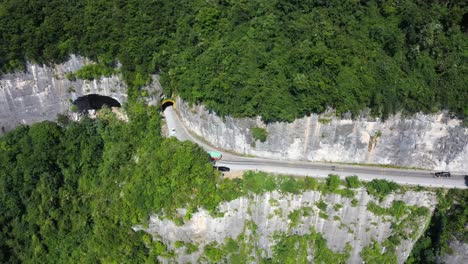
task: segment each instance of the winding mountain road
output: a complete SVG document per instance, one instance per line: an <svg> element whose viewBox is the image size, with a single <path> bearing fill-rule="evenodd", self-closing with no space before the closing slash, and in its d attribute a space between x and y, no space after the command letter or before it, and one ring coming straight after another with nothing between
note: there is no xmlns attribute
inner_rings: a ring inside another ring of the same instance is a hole
<svg viewBox="0 0 468 264"><path fill-rule="evenodd" d="M179 141L189 140L199 145L207 151L217 151L222 152L223 156L222 160L218 161L215 165L228 167L232 170L248 170L269 172L300 176L326 177L331 173L336 174L343 178L350 175L357 175L361 180L384 179L391 180L400 184L418 185L430 187L459 188L466 188L464 179L462 175L454 175L450 178L433 178L430 171L406 169L398 169L379 167L348 165L313 162L275 160L271 159L246 157L229 153L221 149L216 148L203 142L192 135L183 124L173 107L169 106L164 110L164 115L169 132L171 136L175 136Z"/></svg>

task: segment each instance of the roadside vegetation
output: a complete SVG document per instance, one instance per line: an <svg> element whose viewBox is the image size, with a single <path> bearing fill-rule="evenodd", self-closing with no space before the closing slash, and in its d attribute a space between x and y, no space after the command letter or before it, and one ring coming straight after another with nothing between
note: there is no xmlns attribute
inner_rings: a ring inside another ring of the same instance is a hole
<svg viewBox="0 0 468 264"><path fill-rule="evenodd" d="M234 1L170 0L148 1L133 0L121 2L117 0L79 1L41 0L36 1L16 0L5 0L0 3L0 71L4 73L23 68L26 62L51 63L64 61L71 53L83 55L107 67L115 67L120 61L123 76L131 88L129 92L130 98L137 97L144 93L137 88L150 81L149 74L160 73L163 86L167 94L176 93L189 102L202 103L219 114L240 117L261 115L266 122L279 121L290 121L309 114L323 112L329 107L336 109L337 114L349 112L356 116L363 108L370 108L373 114L384 118L397 111L412 113L420 111L429 112L446 109L458 117L468 116L468 94L466 85L468 81L467 50L468 41L466 15L468 11L465 1L427 1L401 0L330 1L314 0L302 1L276 0ZM97 74L107 74L94 68L90 74L84 73L84 78L95 78Z"/></svg>

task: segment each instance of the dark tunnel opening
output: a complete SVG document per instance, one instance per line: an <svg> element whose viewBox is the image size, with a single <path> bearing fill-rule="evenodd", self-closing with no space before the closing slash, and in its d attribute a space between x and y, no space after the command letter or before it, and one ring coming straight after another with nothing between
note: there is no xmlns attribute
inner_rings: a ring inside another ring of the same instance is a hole
<svg viewBox="0 0 468 264"><path fill-rule="evenodd" d="M165 109L170 106L174 106L174 102L172 101L166 101L162 103L161 107L163 112L164 112Z"/></svg>
<svg viewBox="0 0 468 264"><path fill-rule="evenodd" d="M89 110L99 110L105 105L109 107L121 107L121 104L115 99L108 96L104 96L96 94L90 94L85 96L80 97L73 102L73 106L74 105L78 108L78 112L83 113L87 112Z"/></svg>

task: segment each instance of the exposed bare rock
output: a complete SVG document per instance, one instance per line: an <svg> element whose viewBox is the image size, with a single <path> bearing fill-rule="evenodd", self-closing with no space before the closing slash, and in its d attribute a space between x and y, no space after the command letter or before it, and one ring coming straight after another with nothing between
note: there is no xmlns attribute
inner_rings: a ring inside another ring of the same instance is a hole
<svg viewBox="0 0 468 264"><path fill-rule="evenodd" d="M237 118L228 117L222 118L199 105L191 107L179 98L177 107L183 123L191 130L212 144L219 147L239 153L277 159L321 161L356 163L389 164L408 167L414 167L438 170L446 170L463 173L468 172L468 128L463 127L460 120L450 119L447 113L441 113L430 115L418 114L404 118L399 115L393 116L384 122L370 117L363 117L356 120L336 118L333 114L313 115L296 120L291 123L278 122L265 125L260 118ZM265 143L255 141L250 130L257 126L265 128L269 134Z"/></svg>
<svg viewBox="0 0 468 264"><path fill-rule="evenodd" d="M144 230L152 235L155 240L162 241L170 249L175 251L175 259L160 258L161 261L168 263L174 262L181 263L199 263L203 252L203 247L213 242L223 244L227 238L237 239L241 233L253 233L249 229L249 222L256 226L254 239L247 243L267 255L260 257L272 257L272 248L276 243L274 234L290 235L295 234L302 235L310 233L311 226L326 239L328 248L336 252L343 252L348 242L352 247L347 263L360 263L361 259L360 252L374 240L380 243L395 234L393 223L402 223L389 215L376 215L367 209L367 204L372 201L386 208L390 207L393 201L403 201L409 206L424 207L429 208L428 212L432 212L437 202L434 194L426 192L407 192L403 194L392 194L380 203L363 189L357 191L354 199L358 200L352 204L352 199L335 194L324 194L318 191L307 191L296 195L290 194L282 194L276 191L247 197L241 197L232 201L220 204L219 211L225 214L221 217L212 217L207 211L202 210L194 214L190 220L179 227L172 221L156 215L151 216L148 227L135 227L136 230ZM408 220L404 228L408 238L402 240L396 251L398 262L403 263L409 255L414 244L424 231L431 214ZM176 240L199 245L198 251L191 254L186 254L183 248L175 247ZM298 210L307 210L308 214L302 214L298 223L294 226L288 216L293 212ZM315 204L320 201L326 202L327 206L325 213L327 217L320 215L321 210Z"/></svg>
<svg viewBox="0 0 468 264"><path fill-rule="evenodd" d="M10 130L20 124L31 124L35 122L47 120L55 120L57 114L67 112L70 106L73 101L82 96L90 94L98 94L108 96L114 98L122 104L127 101L127 86L123 81L121 75L114 75L93 80L80 80L82 79L71 80L67 79L67 74L75 72L87 64L93 63L85 58L79 56L71 55L69 60L61 64L50 66L32 64L28 64L26 72L19 72L11 74L6 74L0 77L0 134ZM147 92L150 104L151 102L159 99L161 89L158 76L153 76L153 80L152 84L144 88Z"/></svg>

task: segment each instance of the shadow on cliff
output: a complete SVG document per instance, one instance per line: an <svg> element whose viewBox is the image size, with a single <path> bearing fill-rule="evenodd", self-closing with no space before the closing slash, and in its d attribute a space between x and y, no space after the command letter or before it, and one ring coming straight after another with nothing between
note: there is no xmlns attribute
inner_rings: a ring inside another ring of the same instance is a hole
<svg viewBox="0 0 468 264"><path fill-rule="evenodd" d="M109 107L121 107L121 104L115 99L108 96L104 96L96 94L90 94L85 96L80 97L73 102L72 104L76 106L78 108L78 112L83 113L87 112L89 110L99 110L105 105Z"/></svg>

